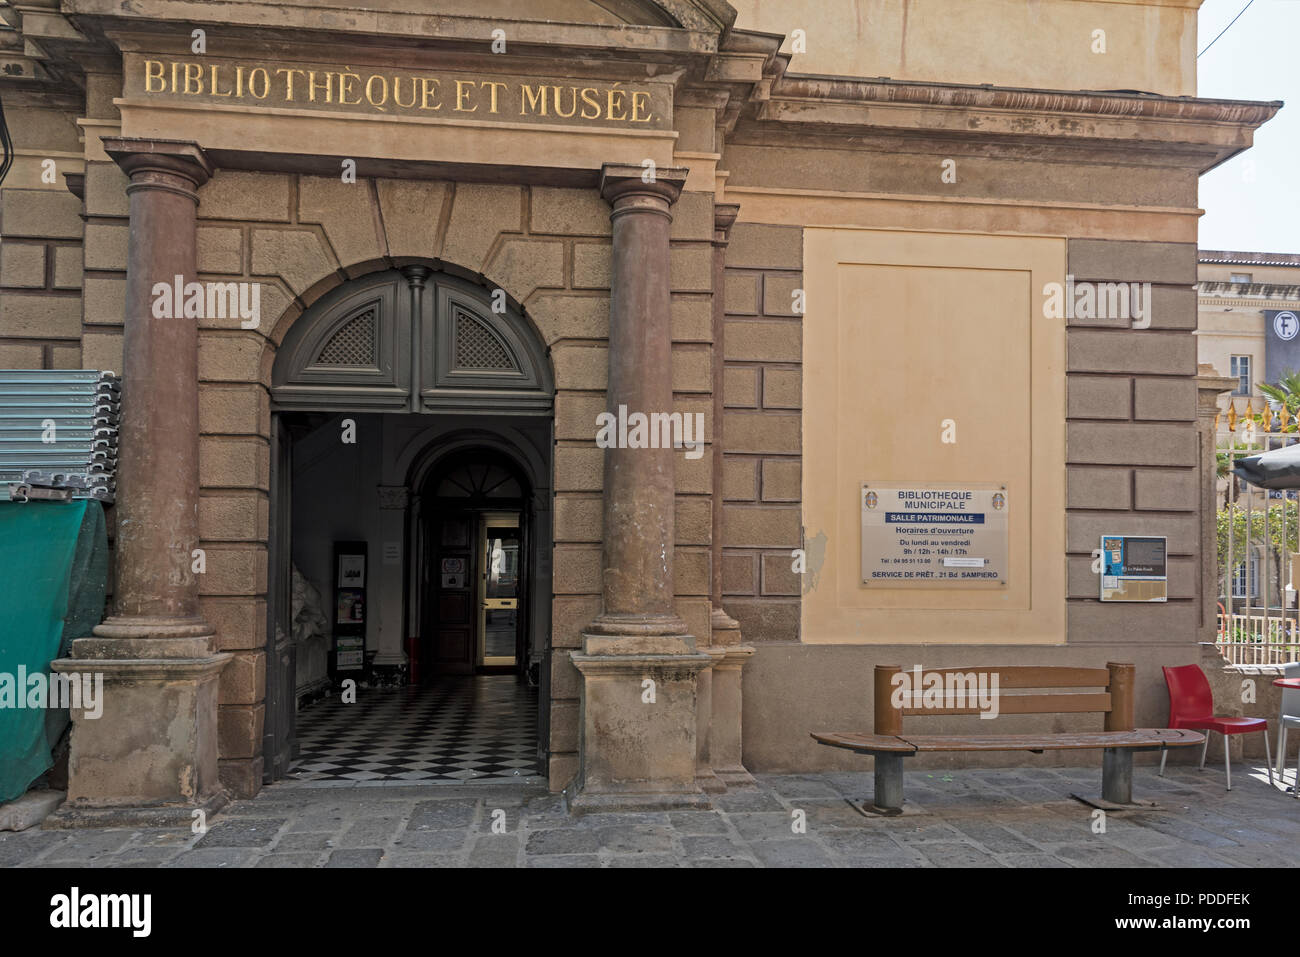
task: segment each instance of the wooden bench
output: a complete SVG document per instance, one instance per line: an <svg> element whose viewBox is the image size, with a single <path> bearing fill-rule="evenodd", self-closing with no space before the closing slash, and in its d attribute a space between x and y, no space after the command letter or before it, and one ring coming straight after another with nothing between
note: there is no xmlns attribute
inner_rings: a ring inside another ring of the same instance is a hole
<svg viewBox="0 0 1300 957"><path fill-rule="evenodd" d="M812 737L822 744L873 756L875 780L874 810L883 814L901 814L903 799L903 758L924 751L1030 751L1103 749L1103 806L1132 805L1132 756L1135 751L1151 751L1202 744L1202 734L1183 730L1134 729L1134 664L1109 662L1105 668L1051 667L957 668L923 670L922 675L941 675L944 685L939 707L915 706L923 689L911 689L912 698L895 708L896 676L904 670L897 665L876 665L874 676L874 733L812 733ZM1092 732L927 735L903 732L903 716L976 715L982 710L959 691L958 675L967 682L977 675L998 676L997 714L1105 713L1104 731ZM1066 692L1007 694L1008 689L1072 689Z"/></svg>

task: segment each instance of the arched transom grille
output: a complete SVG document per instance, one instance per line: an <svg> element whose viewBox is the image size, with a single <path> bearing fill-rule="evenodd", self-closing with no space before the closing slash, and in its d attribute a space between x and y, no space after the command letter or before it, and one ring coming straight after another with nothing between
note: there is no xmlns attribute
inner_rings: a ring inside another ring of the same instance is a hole
<svg viewBox="0 0 1300 957"><path fill-rule="evenodd" d="M376 364L375 343L376 319L375 310L370 309L354 318L333 334L321 351L316 361L316 365L339 366L372 366Z"/></svg>
<svg viewBox="0 0 1300 957"><path fill-rule="evenodd" d="M467 370L514 371L517 367L509 353L496 337L479 320L457 311L455 329L455 359L454 368Z"/></svg>

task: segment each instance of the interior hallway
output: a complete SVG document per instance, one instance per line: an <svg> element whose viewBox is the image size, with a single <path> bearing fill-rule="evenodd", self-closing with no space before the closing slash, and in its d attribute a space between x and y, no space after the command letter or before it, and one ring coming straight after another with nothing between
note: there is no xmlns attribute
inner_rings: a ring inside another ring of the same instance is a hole
<svg viewBox="0 0 1300 957"><path fill-rule="evenodd" d="M544 783L543 770L537 756L537 690L513 675L481 675L439 678L432 685L392 689L358 688L356 704L344 704L336 692L300 711L297 717L299 754L284 784L312 787L487 783Z"/></svg>

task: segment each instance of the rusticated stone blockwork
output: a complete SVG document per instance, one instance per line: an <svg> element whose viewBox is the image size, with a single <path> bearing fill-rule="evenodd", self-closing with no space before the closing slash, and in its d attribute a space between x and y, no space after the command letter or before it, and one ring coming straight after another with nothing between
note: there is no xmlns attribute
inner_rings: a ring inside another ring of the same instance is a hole
<svg viewBox="0 0 1300 957"><path fill-rule="evenodd" d="M726 414L725 426L723 591L726 610L739 621L746 642L798 639L800 624L800 582L792 567L792 551L801 545L801 498L802 318L796 293L802 291L803 239L801 227L740 223L733 226L726 259L725 303L726 309L724 391Z"/></svg>
<svg viewBox="0 0 1300 957"><path fill-rule="evenodd" d="M1196 373L1196 247L1190 244L1075 239L1068 244L1068 268L1076 283L1151 283L1149 328L1134 328L1131 318L1071 319L1067 334L1067 470L1068 640L1072 643L1128 641L1185 643L1201 624L1199 579L1200 537ZM1091 570L1092 552L1100 546L1100 535L1112 533L1167 536L1169 560L1169 603L1146 606L1100 603L1098 576Z"/></svg>
<svg viewBox="0 0 1300 957"><path fill-rule="evenodd" d="M79 178L83 164L70 158L81 151L69 114L39 107L24 96L5 93L6 116L17 155L0 194L0 368L65 369L81 368L83 239L86 232L81 201L67 189L63 173Z"/></svg>

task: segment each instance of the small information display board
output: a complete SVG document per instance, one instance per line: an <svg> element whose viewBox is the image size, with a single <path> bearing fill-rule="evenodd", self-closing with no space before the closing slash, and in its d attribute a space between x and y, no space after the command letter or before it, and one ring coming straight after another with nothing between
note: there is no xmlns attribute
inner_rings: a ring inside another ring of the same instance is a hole
<svg viewBox="0 0 1300 957"><path fill-rule="evenodd" d="M1103 535L1101 539L1101 580L1100 601L1167 602L1167 541L1166 537Z"/></svg>
<svg viewBox="0 0 1300 957"><path fill-rule="evenodd" d="M1009 499L1005 485L996 483L971 483L963 485L893 484L866 482L861 486L861 518L862 536L861 567L863 583L892 586L969 587L1006 586L1008 579L1008 525Z"/></svg>

